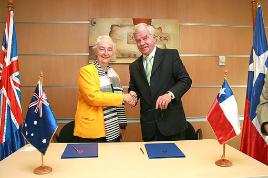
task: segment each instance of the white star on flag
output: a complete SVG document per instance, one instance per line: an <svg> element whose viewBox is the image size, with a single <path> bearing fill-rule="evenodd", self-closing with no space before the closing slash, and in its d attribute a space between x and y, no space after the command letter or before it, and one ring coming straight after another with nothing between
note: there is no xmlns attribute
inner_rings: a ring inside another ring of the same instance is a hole
<svg viewBox="0 0 268 178"><path fill-rule="evenodd" d="M223 94L225 94L225 89L227 88L221 88L219 93L219 97Z"/></svg>
<svg viewBox="0 0 268 178"><path fill-rule="evenodd" d="M267 70L266 72L267 68L265 66L266 59L268 58L268 51L267 51L261 55L259 56L257 56L254 49L253 50L253 60L254 62L249 65L249 71L254 71L254 78L253 82L254 84L256 80L260 73L265 74L266 74Z"/></svg>

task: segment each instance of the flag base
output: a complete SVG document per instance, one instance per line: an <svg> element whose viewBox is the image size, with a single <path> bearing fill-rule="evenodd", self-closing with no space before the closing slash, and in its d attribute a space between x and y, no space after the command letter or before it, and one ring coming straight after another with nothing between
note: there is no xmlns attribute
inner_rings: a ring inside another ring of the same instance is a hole
<svg viewBox="0 0 268 178"><path fill-rule="evenodd" d="M217 166L224 167L231 167L232 166L232 162L226 159L222 158L222 159L216 161L215 163Z"/></svg>
<svg viewBox="0 0 268 178"><path fill-rule="evenodd" d="M48 174L48 173L52 172L52 168L48 166L40 166L36 168L35 168L33 172L38 175Z"/></svg>

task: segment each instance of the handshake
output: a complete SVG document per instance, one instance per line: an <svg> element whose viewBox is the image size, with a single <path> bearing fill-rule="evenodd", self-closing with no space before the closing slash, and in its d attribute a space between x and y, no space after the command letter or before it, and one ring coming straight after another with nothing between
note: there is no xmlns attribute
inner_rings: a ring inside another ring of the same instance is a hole
<svg viewBox="0 0 268 178"><path fill-rule="evenodd" d="M132 107L136 106L138 100L137 99L137 95L134 91L130 91L128 94L124 94L123 99L124 102L127 103Z"/></svg>

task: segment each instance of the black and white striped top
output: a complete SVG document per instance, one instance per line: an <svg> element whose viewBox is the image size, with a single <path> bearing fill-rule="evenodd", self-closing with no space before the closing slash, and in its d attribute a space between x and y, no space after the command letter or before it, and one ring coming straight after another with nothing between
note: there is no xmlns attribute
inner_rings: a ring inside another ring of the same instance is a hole
<svg viewBox="0 0 268 178"><path fill-rule="evenodd" d="M127 124L126 116L125 112L125 108L124 106L118 107L114 107L108 106L110 107L103 107L106 136L106 140L108 141L112 141L116 139L120 136L120 124L125 125ZM119 82L119 78L116 72L109 66L108 67L107 73L105 73L99 64L95 60L94 64L97 68L100 80L100 89L103 93L104 92L123 93L123 90Z"/></svg>

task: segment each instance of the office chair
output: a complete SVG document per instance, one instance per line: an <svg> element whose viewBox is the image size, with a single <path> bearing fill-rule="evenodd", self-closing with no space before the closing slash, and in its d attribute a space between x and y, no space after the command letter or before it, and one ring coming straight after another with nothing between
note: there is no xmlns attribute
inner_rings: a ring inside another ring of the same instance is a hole
<svg viewBox="0 0 268 178"><path fill-rule="evenodd" d="M74 125L74 121L72 121L64 125L60 131L58 136L57 137L57 141L60 143L76 143L78 139L76 138L78 137L73 136Z"/></svg>
<svg viewBox="0 0 268 178"><path fill-rule="evenodd" d="M192 125L189 121L186 121L187 123L188 128L185 130L185 139L188 140L199 140L203 138L202 134L202 130L200 128L195 131L194 127Z"/></svg>

